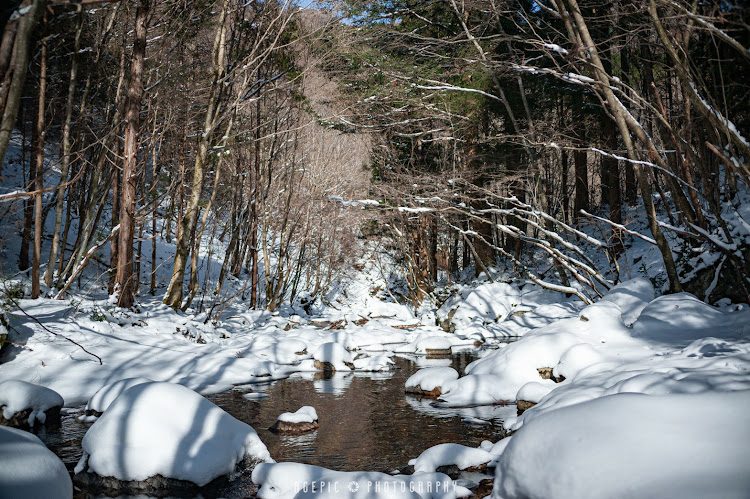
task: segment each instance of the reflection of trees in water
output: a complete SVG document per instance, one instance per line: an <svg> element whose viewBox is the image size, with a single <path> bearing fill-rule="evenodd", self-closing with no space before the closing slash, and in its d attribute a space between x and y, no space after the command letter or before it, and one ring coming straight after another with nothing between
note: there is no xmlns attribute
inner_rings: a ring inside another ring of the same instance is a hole
<svg viewBox="0 0 750 499"><path fill-rule="evenodd" d="M429 406L432 401L420 401L404 394L404 385L407 378L419 368L416 363L404 358L396 358L397 369L387 373L338 373L326 378L316 373L300 373L289 379L273 383L268 390L269 398L257 401L244 399L240 390L210 397L234 416L252 425L277 461L293 461L323 466L331 469L352 471L361 470L389 471L404 466L428 447L447 442L455 442L477 447L482 440L498 440L500 428L498 424L483 427L462 423L460 419L468 417L500 421L509 409L500 407L486 407L455 409L440 409ZM281 413L296 410L305 405L314 406L319 416L320 428L314 432L299 436L277 436L267 430ZM470 352L456 354L450 359L430 359L420 358L418 364L447 363L462 372L464 367L476 357Z"/></svg>

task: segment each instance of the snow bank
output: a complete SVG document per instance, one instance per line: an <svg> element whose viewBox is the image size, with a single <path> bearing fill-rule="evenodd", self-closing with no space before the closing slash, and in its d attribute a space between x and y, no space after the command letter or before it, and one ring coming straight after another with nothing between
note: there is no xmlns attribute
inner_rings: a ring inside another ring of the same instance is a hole
<svg viewBox="0 0 750 499"><path fill-rule="evenodd" d="M120 380L106 385L99 389L89 400L86 406L86 411L94 411L102 414L109 406L121 393L134 386L145 383L153 382L153 380L143 377L134 377Z"/></svg>
<svg viewBox="0 0 750 499"><path fill-rule="evenodd" d="M318 420L317 412L312 406L303 406L295 412L287 412L278 416L277 421L280 421L290 423L311 423Z"/></svg>
<svg viewBox="0 0 750 499"><path fill-rule="evenodd" d="M710 497L735 498L746 497L750 487L750 419L747 410L750 405L750 391L657 396L620 394L564 408L536 417L514 435L498 462L493 497L597 498L664 497L697 498Z"/></svg>
<svg viewBox="0 0 750 499"><path fill-rule="evenodd" d="M462 470L487 464L494 458L488 451L478 448L473 448L453 443L444 443L432 447L426 450L417 458L410 461L409 464L414 466L415 473L436 471L438 467L451 465L455 465Z"/></svg>
<svg viewBox="0 0 750 499"><path fill-rule="evenodd" d="M518 290L509 284L500 282L486 283L459 294L448 300L438 311L438 317L443 320L449 320L458 327L467 326L473 322L490 323L506 317L521 303L521 298Z"/></svg>
<svg viewBox="0 0 750 499"><path fill-rule="evenodd" d="M449 384L455 381L459 376L458 372L454 369L450 367L434 367L421 369L409 377L404 385L408 392L410 388L422 391L430 392L437 388L444 389Z"/></svg>
<svg viewBox="0 0 750 499"><path fill-rule="evenodd" d="M243 458L272 461L267 449L252 427L235 419L215 405L186 387L169 383L154 382L136 385L121 394L89 429L82 441L83 455L76 468L76 474L86 469L99 475L125 481L142 481L156 475L193 482L201 487L219 476L231 473Z"/></svg>
<svg viewBox="0 0 750 499"><path fill-rule="evenodd" d="M750 333L750 310L728 313L720 310L701 301L689 293L679 293L660 297L654 300L643 309L639 318L633 325L633 336L639 338L672 346L684 346L695 340L709 335L733 339L738 339L744 334Z"/></svg>
<svg viewBox="0 0 750 499"><path fill-rule="evenodd" d="M9 420L16 414L30 409L31 411L28 417L28 425L32 428L37 421L43 424L46 420L45 411L55 407L61 408L64 404L63 398L56 392L48 388L19 380L8 380L0 383L0 406L4 419Z"/></svg>
<svg viewBox="0 0 750 499"><path fill-rule="evenodd" d="M64 499L73 497L73 486L69 475L62 461L44 445L40 439L31 433L8 427L0 426L0 496L7 499L40 499L55 498Z"/></svg>
<svg viewBox="0 0 750 499"><path fill-rule="evenodd" d="M278 463L276 464L260 464L253 470L252 477L253 482L261 486L257 496L261 499L284 499L313 497L317 498L324 497L340 499L398 499L402 498L419 499L452 499L458 497L467 497L471 495L470 491L455 484L447 475L440 473L416 473L412 475L401 475L393 476L377 472L342 472L329 470L321 467L295 463Z"/></svg>

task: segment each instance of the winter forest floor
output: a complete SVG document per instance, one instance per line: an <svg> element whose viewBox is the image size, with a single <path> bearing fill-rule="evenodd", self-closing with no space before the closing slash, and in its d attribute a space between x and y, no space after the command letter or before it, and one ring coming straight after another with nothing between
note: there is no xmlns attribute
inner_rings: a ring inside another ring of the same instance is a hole
<svg viewBox="0 0 750 499"><path fill-rule="evenodd" d="M50 388L64 397L62 437L47 429L42 436L72 469L81 454L80 439L96 418L84 414L85 405L100 388L120 380L139 377L182 385L203 395L240 419L254 425L273 459L285 462L246 468L240 464L229 483L213 482L203 494L241 497L258 491L259 497L295 497L311 484L329 484L313 496L358 497L377 483L382 497L391 497L403 487L423 497L451 497L490 492L487 479L494 479L493 497L615 497L647 495L665 497L745 497L750 489L750 417L750 309L745 305L709 306L687 293L657 297L650 280L640 277L623 283L588 308L575 299L519 282L479 281L458 288L442 308L414 314L409 308L371 296L379 277L375 272L353 279L345 298L310 315L290 307L278 313L248 311L239 303L216 324L204 324L205 315L175 312L156 300L140 299L136 312L116 308L108 298L76 297L68 301L20 299L10 317L8 342L1 357L0 380L19 379ZM223 449L185 452L183 440L214 438L206 420L178 397L163 407L133 403L120 416L122 425L150 426L161 456L145 460L136 434L126 438L102 430L103 438L82 441L89 471L124 480L141 480L156 474L195 481ZM320 428L311 434L279 438L265 431L279 413L304 406L316 406ZM437 400L404 394L404 387L428 392L439 386ZM434 324L450 315L456 331L450 334ZM332 363L337 373L323 373L315 360ZM515 401L533 406L517 417ZM177 443L168 435L159 438L165 427L178 434ZM184 474L175 461L189 462ZM206 475L205 484L223 473ZM180 419L191 423L181 431ZM270 460L256 449L254 456Z"/></svg>

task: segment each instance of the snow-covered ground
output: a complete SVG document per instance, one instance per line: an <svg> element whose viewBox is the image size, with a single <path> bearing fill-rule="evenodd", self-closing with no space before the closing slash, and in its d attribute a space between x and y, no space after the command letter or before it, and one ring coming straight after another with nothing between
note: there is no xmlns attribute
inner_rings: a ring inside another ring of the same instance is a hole
<svg viewBox="0 0 750 499"><path fill-rule="evenodd" d="M258 468L253 477L261 487L261 497L293 497L294 485L313 479L341 484L392 483L423 484L444 478L429 474L445 465L496 467L495 496L620 497L653 490L656 495L699 496L712 491L730 498L750 489L747 444L750 438L750 308L739 304L716 309L687 293L657 297L649 280L640 278L619 285L597 303L586 307L551 292L530 291L515 284L486 286L497 292L510 289L510 296L486 295L486 299L513 305L489 322L485 314L474 321L461 319L452 334L425 323L397 304L378 303L377 315L366 309L330 311L323 326L318 318L250 312L233 316L212 326L188 314L175 313L157 303L141 303L139 312L117 310L104 301L86 300L76 304L45 299L20 301L21 307L45 326L16 313L11 319L10 345L0 365L0 378L22 380L49 387L62 395L66 406L104 412L84 440L88 469L124 479L141 479L158 468L138 459L120 468L112 457L129 444L115 436L122 425L139 423L146 441L188 428L205 400L195 394L195 410L184 409L191 404L169 402L171 395L158 392L146 398L150 386L183 386L207 395L236 385L286 377L294 372L316 370L315 361L330 363L345 371L387 369L398 351L417 353L433 348L471 348L480 334L485 346L479 358L458 373L436 359L418 361L424 367L405 384L427 391L442 387L437 406L472 406L523 401L536 404L518 417L506 417L504 425L513 436L472 449L456 443L416 451L414 477L361 473L350 474L300 464ZM204 462L172 454L191 471L172 475L198 477L201 484L233 468L244 453L237 437L226 437L234 450L229 461L220 460L195 475ZM499 343L501 327L525 333L517 342ZM348 315L366 317L368 321L345 322L330 330L327 325ZM450 491L420 497L457 497L464 492L451 481ZM165 416L157 429L142 422L157 413ZM198 441L214 442L213 429L193 435ZM453 300L457 317L462 307L477 308L472 301ZM172 446L163 444L159 463L167 463ZM466 415L481 424L481 410ZM167 410L172 405L184 407L173 415ZM272 459L256 448L253 456ZM469 298L487 292L480 286ZM67 340L79 343L100 360Z"/></svg>

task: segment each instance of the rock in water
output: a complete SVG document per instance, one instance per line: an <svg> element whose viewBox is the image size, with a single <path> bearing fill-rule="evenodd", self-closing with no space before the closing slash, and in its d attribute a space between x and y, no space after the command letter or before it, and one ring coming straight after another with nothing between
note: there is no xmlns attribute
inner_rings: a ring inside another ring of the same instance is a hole
<svg viewBox="0 0 750 499"><path fill-rule="evenodd" d="M64 404L63 398L56 392L48 388L19 380L9 380L0 383L0 425L30 430L42 425L49 427L60 426L60 410Z"/></svg>
<svg viewBox="0 0 750 499"><path fill-rule="evenodd" d="M148 487L171 486L169 481L178 480L204 486L216 478L233 472L237 464L245 459L273 462L266 447L252 427L236 419L197 393L183 386L171 383L151 382L131 387L114 400L103 415L89 429L82 441L83 455L75 470L76 476L91 482L92 474L113 479L97 482L104 488L121 487L118 482L144 483L138 489L148 490Z"/></svg>

